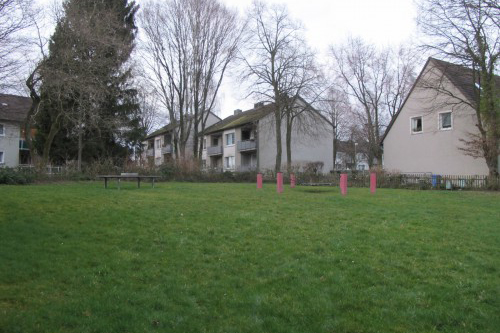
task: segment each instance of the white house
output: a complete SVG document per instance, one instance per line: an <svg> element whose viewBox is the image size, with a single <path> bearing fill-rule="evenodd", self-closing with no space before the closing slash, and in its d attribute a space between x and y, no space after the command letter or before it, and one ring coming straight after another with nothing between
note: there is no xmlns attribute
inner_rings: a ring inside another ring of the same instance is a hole
<svg viewBox="0 0 500 333"><path fill-rule="evenodd" d="M27 115L32 103L31 98L6 94L0 94L0 166L15 167L24 164L30 164L31 160L29 151L24 140L24 125Z"/></svg>
<svg viewBox="0 0 500 333"><path fill-rule="evenodd" d="M455 175L487 175L489 171L484 158L475 158L464 153L465 141L471 137L478 134L476 110L468 104L475 105L474 83L471 69L435 59L429 58L411 90L403 105L391 122L382 140L383 150L383 166L385 170L407 173L425 173ZM459 101L470 101L465 103Z"/></svg>

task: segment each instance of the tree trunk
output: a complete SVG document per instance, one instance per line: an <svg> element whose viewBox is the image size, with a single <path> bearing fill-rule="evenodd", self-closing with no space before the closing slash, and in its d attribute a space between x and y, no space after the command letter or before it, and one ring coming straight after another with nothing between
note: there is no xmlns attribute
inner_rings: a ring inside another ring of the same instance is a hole
<svg viewBox="0 0 500 333"><path fill-rule="evenodd" d="M288 175L290 175L292 171L292 156L291 145L292 137L293 119L289 113L290 112L287 112L286 119L286 145L287 165L287 171Z"/></svg>
<svg viewBox="0 0 500 333"><path fill-rule="evenodd" d="M276 148L276 155L275 168L275 172L277 173L281 171L282 147L281 134L281 112L280 108L276 105L275 116L275 120Z"/></svg>
<svg viewBox="0 0 500 333"><path fill-rule="evenodd" d="M42 159L44 166L48 164L50 156L50 150L54 139L59 130L59 126L57 118L56 121L51 124L51 127L47 137L44 144Z"/></svg>
<svg viewBox="0 0 500 333"><path fill-rule="evenodd" d="M78 142L78 149L77 166L77 170L81 172L82 156L83 143L82 132L82 125L81 121L79 125Z"/></svg>

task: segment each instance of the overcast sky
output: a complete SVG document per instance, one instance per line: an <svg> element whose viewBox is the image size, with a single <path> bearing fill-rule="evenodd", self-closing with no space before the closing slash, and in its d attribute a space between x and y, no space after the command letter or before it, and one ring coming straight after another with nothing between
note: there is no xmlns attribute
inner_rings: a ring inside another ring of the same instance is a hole
<svg viewBox="0 0 500 333"><path fill-rule="evenodd" d="M320 60L325 60L328 46L345 41L348 36L361 37L366 41L381 46L396 46L413 38L416 33L416 26L415 22L416 10L413 0L277 0L265 0L266 3L277 3L286 4L293 19L300 21L305 29L306 37L309 44L317 53ZM227 74L219 96L220 104L220 116L224 118L232 114L235 109L241 109L246 110L253 107L254 102L253 98L245 98L245 92L238 88L238 83ZM220 0L230 7L237 9L243 16L251 4L253 0ZM53 0L38 0L40 4L49 5ZM145 0L135 0L140 5Z"/></svg>
<svg viewBox="0 0 500 333"><path fill-rule="evenodd" d="M416 10L413 0L288 0L276 1L270 0L266 3L282 3L286 4L292 17L297 20L301 21L306 31L306 37L310 46L317 52L320 58L324 58L330 45L343 42L350 35L354 37L361 37L366 41L381 46L396 46L413 38L416 33L416 26L415 22ZM255 101L250 98L245 99L245 94L237 89L237 83L227 77L221 96L221 111L220 116L224 118L232 114L235 108L245 110L252 107ZM250 7L252 0L221 0L230 7L237 8L243 16L246 9Z"/></svg>

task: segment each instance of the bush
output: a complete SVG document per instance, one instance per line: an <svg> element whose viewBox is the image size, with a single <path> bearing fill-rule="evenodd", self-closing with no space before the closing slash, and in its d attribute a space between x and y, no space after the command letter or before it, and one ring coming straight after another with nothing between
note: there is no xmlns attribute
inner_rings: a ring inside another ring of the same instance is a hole
<svg viewBox="0 0 500 333"><path fill-rule="evenodd" d="M0 169L0 184L23 185L33 183L35 179L35 173L30 170L16 169L14 168L4 167Z"/></svg>

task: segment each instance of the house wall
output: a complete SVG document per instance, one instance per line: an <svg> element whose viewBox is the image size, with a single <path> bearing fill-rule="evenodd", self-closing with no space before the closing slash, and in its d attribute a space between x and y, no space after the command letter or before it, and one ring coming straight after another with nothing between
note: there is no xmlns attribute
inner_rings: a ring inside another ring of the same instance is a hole
<svg viewBox="0 0 500 333"><path fill-rule="evenodd" d="M19 152L20 130L20 123L0 120L0 124L4 124L4 136L0 135L0 150L4 155L4 163L0 165L0 166L15 167L19 166Z"/></svg>
<svg viewBox="0 0 500 333"><path fill-rule="evenodd" d="M292 132L292 165L303 167L306 163L319 161L324 162L323 173L327 173L333 169L333 136L330 125L322 118L318 116L313 116L308 112L308 118L303 121L310 121L312 130L307 133L297 130L296 126ZM274 171L276 156L276 139L274 121L274 115L270 114L259 121L258 132L258 149L259 169L262 171L269 169ZM282 127L282 165L284 170L287 162L286 151L286 126L283 120Z"/></svg>
<svg viewBox="0 0 500 333"><path fill-rule="evenodd" d="M475 159L464 154L459 148L465 145L459 139L467 139L469 135L479 133L476 126L477 118L473 109L462 105L451 106L449 97L442 95L437 95L430 90L416 86L411 93L383 142L384 149L383 164L385 170L409 173L426 173L456 175L485 175L489 173L485 160L481 158ZM439 112L452 111L452 130L439 130ZM422 133L411 134L411 117L422 116ZM432 80L436 74L428 71L423 73L421 80ZM457 95L463 95L447 81L450 86L450 90Z"/></svg>

